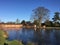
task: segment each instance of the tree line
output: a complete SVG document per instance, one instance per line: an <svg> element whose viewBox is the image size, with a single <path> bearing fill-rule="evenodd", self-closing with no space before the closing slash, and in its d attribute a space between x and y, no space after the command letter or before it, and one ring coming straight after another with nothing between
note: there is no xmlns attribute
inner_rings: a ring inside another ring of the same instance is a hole
<svg viewBox="0 0 60 45"><path fill-rule="evenodd" d="M51 19L50 14L50 10L44 7L38 7L32 10L32 14L30 18L31 20L32 21L27 21L23 20L20 22L19 18L18 20L17 18L15 22L8 22L6 23L10 23L14 24L12 23L19 24L24 24L22 25L30 24L34 24L38 26L38 27L42 27L40 26L45 25L51 27L60 27L60 12L56 12L58 11L54 12L54 15L51 22L50 17ZM4 23L3 21L2 23ZM1 21L0 20L0 22L1 22ZM42 22L43 22L43 23L42 24Z"/></svg>

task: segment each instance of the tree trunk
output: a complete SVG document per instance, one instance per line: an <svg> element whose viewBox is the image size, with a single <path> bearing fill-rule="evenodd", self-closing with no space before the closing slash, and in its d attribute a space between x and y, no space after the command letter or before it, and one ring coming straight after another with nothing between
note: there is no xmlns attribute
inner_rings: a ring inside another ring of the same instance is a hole
<svg viewBox="0 0 60 45"><path fill-rule="evenodd" d="M39 24L39 28L41 28L41 21Z"/></svg>
<svg viewBox="0 0 60 45"><path fill-rule="evenodd" d="M41 20L39 20L39 28L41 28Z"/></svg>

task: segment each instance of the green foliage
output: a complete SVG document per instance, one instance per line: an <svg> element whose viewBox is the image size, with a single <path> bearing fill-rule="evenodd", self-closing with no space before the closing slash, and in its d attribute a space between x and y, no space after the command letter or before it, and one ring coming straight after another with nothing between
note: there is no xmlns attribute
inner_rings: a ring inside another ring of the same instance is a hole
<svg viewBox="0 0 60 45"><path fill-rule="evenodd" d="M59 22L60 20L60 13L59 12L55 12L55 14L53 18L52 18L54 22Z"/></svg>
<svg viewBox="0 0 60 45"><path fill-rule="evenodd" d="M60 25L60 13L59 12L55 12L54 15L53 19L52 17L54 23L53 24L54 27L59 27Z"/></svg>
<svg viewBox="0 0 60 45"><path fill-rule="evenodd" d="M27 45L34 45L34 43L30 42L28 42Z"/></svg>
<svg viewBox="0 0 60 45"><path fill-rule="evenodd" d="M39 25L39 24L38 20L34 20L33 24L37 25L38 27Z"/></svg>
<svg viewBox="0 0 60 45"><path fill-rule="evenodd" d="M4 33L1 29L0 32L0 45L4 45L5 39L5 38L4 35L3 37Z"/></svg>
<svg viewBox="0 0 60 45"><path fill-rule="evenodd" d="M22 43L16 40L14 40L10 42L9 41L8 45L24 45Z"/></svg>
<svg viewBox="0 0 60 45"><path fill-rule="evenodd" d="M25 25L26 23L24 19L21 23L21 24Z"/></svg>
<svg viewBox="0 0 60 45"><path fill-rule="evenodd" d="M60 23L58 22L54 22L54 23L51 21L47 20L44 22L47 27L60 27Z"/></svg>
<svg viewBox="0 0 60 45"><path fill-rule="evenodd" d="M60 27L60 23L58 22L56 22L52 24L54 25L52 26L56 27Z"/></svg>
<svg viewBox="0 0 60 45"><path fill-rule="evenodd" d="M46 26L49 27L53 27L53 22L48 20L46 20L45 23Z"/></svg>

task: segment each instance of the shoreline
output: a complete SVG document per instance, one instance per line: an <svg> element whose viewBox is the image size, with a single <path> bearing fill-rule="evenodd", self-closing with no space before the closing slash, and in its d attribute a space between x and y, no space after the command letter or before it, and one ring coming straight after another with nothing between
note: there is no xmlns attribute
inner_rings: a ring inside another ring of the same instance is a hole
<svg viewBox="0 0 60 45"><path fill-rule="evenodd" d="M60 30L60 27L47 27L44 29L55 29Z"/></svg>
<svg viewBox="0 0 60 45"><path fill-rule="evenodd" d="M39 28L33 27L23 27L19 28L9 28L5 29L4 27L4 29L0 29L1 30L19 30L24 28L27 29L36 29L34 30L41 29L49 30L53 29L60 30L60 27L43 27Z"/></svg>
<svg viewBox="0 0 60 45"><path fill-rule="evenodd" d="M25 27L23 28L30 29L36 29L34 30L39 29L49 29L47 30L53 29L60 30L60 27L43 27L39 28L35 27Z"/></svg>

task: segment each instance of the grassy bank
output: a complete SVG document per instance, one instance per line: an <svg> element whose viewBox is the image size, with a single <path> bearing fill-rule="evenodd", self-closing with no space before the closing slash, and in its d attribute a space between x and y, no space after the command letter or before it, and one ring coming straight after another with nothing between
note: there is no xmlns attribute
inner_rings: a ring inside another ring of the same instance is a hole
<svg viewBox="0 0 60 45"><path fill-rule="evenodd" d="M60 27L47 27L44 29L53 29L60 30Z"/></svg>

